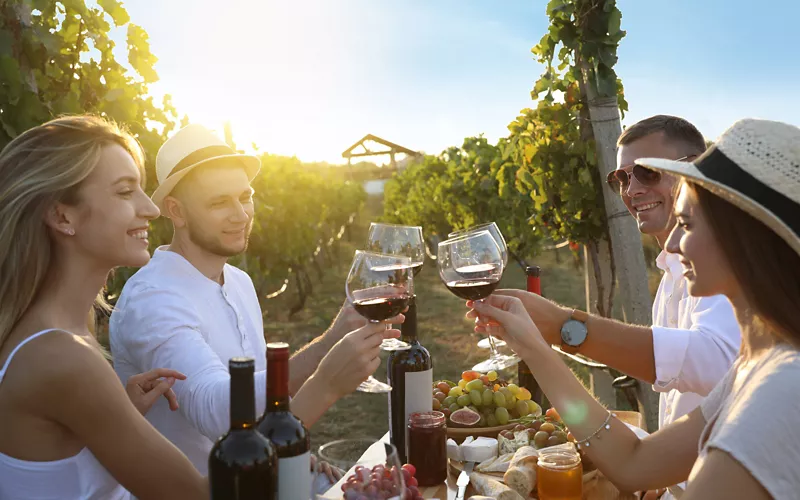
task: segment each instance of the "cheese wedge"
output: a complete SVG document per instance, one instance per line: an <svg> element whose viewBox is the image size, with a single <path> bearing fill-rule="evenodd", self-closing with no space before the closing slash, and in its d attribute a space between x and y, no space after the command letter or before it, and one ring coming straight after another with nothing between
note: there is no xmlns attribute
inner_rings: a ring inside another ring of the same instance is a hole
<svg viewBox="0 0 800 500"><path fill-rule="evenodd" d="M500 482L478 473L474 473L470 475L470 482L479 494L485 496L498 500L523 500L525 499L512 489L508 487Z"/></svg>
<svg viewBox="0 0 800 500"><path fill-rule="evenodd" d="M462 456L464 461L480 463L492 458L496 458L498 454L497 445L497 440L493 438L483 437L479 437L471 442L465 441L460 448Z"/></svg>
<svg viewBox="0 0 800 500"><path fill-rule="evenodd" d="M476 466L475 469L480 472L506 472L514 455L513 453L508 453L485 461Z"/></svg>

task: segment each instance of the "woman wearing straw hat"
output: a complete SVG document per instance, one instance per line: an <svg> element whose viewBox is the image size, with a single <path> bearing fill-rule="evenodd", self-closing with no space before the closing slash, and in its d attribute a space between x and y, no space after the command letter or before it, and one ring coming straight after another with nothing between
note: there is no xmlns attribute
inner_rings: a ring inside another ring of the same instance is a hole
<svg viewBox="0 0 800 500"><path fill-rule="evenodd" d="M667 251L679 254L691 296L726 295L732 304L742 331L742 347L734 366L697 410L642 440L593 399L543 338L518 298L494 295L484 303L468 303L482 318L475 330L503 337L525 361L578 442L579 447L603 473L623 491L653 490L690 479L681 499L795 499L800 491L800 434L797 429L800 401L795 390L800 383L800 316L796 313L800 298L800 128L779 122L748 119L733 124L708 151L692 163L643 158L636 163L659 172L683 178L675 207L678 224L667 241ZM486 324L485 318L493 318L501 325Z"/></svg>

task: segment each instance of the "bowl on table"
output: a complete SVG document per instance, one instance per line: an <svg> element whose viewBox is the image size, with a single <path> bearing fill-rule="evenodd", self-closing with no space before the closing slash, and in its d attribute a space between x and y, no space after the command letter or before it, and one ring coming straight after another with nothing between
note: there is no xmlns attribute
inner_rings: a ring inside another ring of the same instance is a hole
<svg viewBox="0 0 800 500"><path fill-rule="evenodd" d="M447 437L453 439L459 444L465 440L468 436L497 438L498 434L505 430L512 429L518 424L514 423L509 423L509 424L491 427L447 427Z"/></svg>
<svg viewBox="0 0 800 500"><path fill-rule="evenodd" d="M366 450L379 439L373 438L353 438L333 441L320 446L318 452L320 459L344 471L349 471L352 467L356 465Z"/></svg>

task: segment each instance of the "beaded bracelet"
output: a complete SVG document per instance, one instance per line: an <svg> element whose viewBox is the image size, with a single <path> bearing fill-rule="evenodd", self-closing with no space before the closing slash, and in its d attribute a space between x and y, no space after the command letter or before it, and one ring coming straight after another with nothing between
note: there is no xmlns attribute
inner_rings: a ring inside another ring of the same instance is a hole
<svg viewBox="0 0 800 500"><path fill-rule="evenodd" d="M600 433L604 430L610 430L610 421L612 417L616 418L618 416L614 413L609 411L606 419L602 426L593 433L588 437L576 443L577 450L580 450L584 446L588 448L590 445L589 441Z"/></svg>

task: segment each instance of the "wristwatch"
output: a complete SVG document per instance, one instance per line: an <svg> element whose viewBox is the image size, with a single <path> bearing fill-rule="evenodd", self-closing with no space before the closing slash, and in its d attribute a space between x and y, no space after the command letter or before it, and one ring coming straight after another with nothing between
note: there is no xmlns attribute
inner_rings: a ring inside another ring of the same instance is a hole
<svg viewBox="0 0 800 500"><path fill-rule="evenodd" d="M561 342L560 347L562 351L572 354L577 353L580 347L586 340L588 332L586 324L589 316L586 312L578 310L573 310L570 318L562 325L561 332Z"/></svg>

